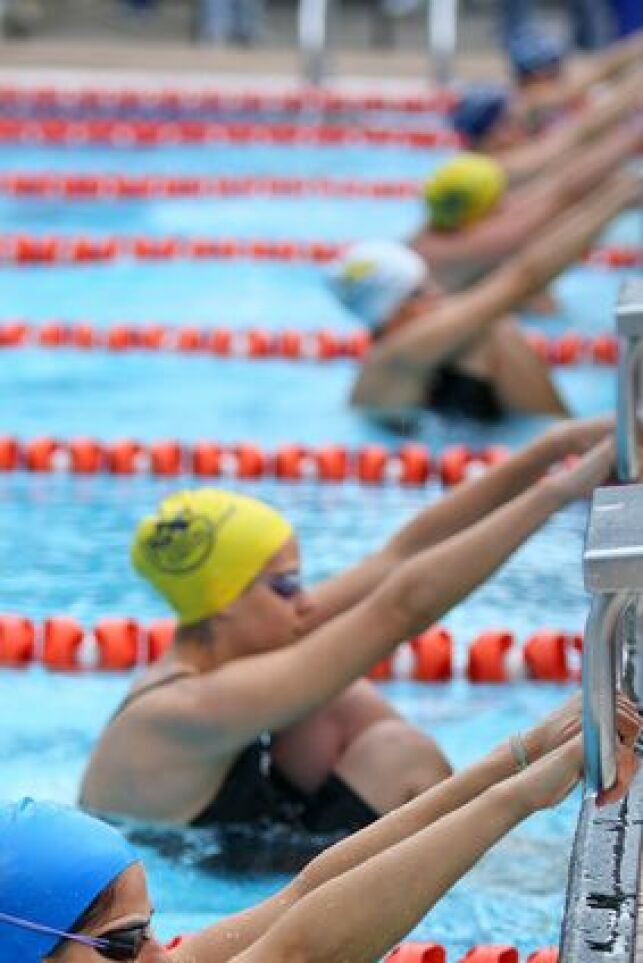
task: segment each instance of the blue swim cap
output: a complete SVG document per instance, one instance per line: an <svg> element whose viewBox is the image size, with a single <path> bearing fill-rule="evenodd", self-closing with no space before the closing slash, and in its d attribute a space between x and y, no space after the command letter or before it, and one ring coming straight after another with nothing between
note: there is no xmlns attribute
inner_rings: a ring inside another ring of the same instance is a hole
<svg viewBox="0 0 643 963"><path fill-rule="evenodd" d="M463 93L452 114L451 118L454 129L475 144L487 133L502 116L507 109L509 101L508 93L503 87L487 85L475 88Z"/></svg>
<svg viewBox="0 0 643 963"><path fill-rule="evenodd" d="M139 858L127 841L111 826L76 809L25 799L16 804L0 806L0 912L60 930L68 930L102 891ZM0 963L38 963L59 943L59 936L39 933L0 921Z"/></svg>
<svg viewBox="0 0 643 963"><path fill-rule="evenodd" d="M538 29L531 28L520 32L509 42L508 49L509 55L513 68L519 79L528 79L533 75L543 71L552 72L557 72L560 68L566 52L566 46L562 38Z"/></svg>

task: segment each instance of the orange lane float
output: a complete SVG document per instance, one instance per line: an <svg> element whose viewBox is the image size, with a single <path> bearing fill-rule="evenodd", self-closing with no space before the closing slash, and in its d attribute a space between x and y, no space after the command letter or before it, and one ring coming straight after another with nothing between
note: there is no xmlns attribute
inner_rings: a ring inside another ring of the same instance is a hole
<svg viewBox="0 0 643 963"><path fill-rule="evenodd" d="M39 143L60 145L103 144L127 148L182 144L198 144L211 143L243 145L257 143L286 146L343 146L347 145L392 146L416 149L464 146L462 137L446 127L425 127L418 129L399 127L258 122L226 122L195 119L164 120L105 118L89 118L85 120L70 120L63 118L29 119L0 117L0 143Z"/></svg>
<svg viewBox="0 0 643 963"><path fill-rule="evenodd" d="M142 325L130 321L101 329L89 321L69 322L57 320L45 321L37 327L17 318L0 322L0 348L21 348L33 346L52 349L105 350L117 352L140 351L214 355L218 357L257 360L272 358L294 361L329 361L364 358L371 345L371 335L365 328L347 332L324 329L305 331L293 329L233 329L224 327L202 328L191 325L180 328L155 323ZM592 364L611 367L618 362L619 342L616 336L605 332L590 339L571 332L556 337L529 331L528 340L543 360L552 365L563 366Z"/></svg>
<svg viewBox="0 0 643 963"><path fill-rule="evenodd" d="M0 666L12 668L23 667L34 661L36 649L36 634L34 625L31 621L21 616L13 615L0 615Z"/></svg>
<svg viewBox="0 0 643 963"><path fill-rule="evenodd" d="M578 681L581 673L570 665L569 655L582 649L581 635L546 628L531 634L522 647L515 645L514 634L505 630L490 630L479 634L468 646L456 646L453 635L442 626L434 626L416 638L400 645L393 655L374 666L368 676L376 682L402 680L429 683L446 683L455 678L463 678L472 683L507 683L519 680L565 683ZM129 617L104 617L88 630L72 616L51 616L40 625L20 614L0 614L0 668L23 668L36 662L51 670L72 671L83 669L120 671L155 662L165 654L172 641L175 625L173 619L158 619L144 625ZM466 660L457 660L456 647L466 653ZM560 654L561 644L551 640L563 640L566 650L564 658ZM538 646L542 650L536 659L533 653ZM513 649L511 664L507 658L509 649Z"/></svg>
<svg viewBox="0 0 643 963"><path fill-rule="evenodd" d="M295 113L313 111L339 113L346 111L393 111L403 113L445 113L453 109L458 100L457 94L447 89L406 94L391 94L378 91L355 93L326 90L315 87L306 87L280 91L240 90L236 91L212 88L190 90L165 88L150 90L123 88L93 88L69 89L43 86L29 87L3 85L0 89L0 107L11 108L93 111L109 110L122 111L132 110L191 111L273 111L280 110Z"/></svg>
<svg viewBox="0 0 643 963"><path fill-rule="evenodd" d="M278 261L303 261L323 264L334 260L347 244L316 241L280 241L261 239L237 239L201 237L119 236L100 238L60 235L0 234L0 262L16 264L78 264L115 261L124 257L156 263L177 259L246 259ZM643 248L632 246L598 248L590 252L586 259L587 263L607 268L635 268L643 265Z"/></svg>

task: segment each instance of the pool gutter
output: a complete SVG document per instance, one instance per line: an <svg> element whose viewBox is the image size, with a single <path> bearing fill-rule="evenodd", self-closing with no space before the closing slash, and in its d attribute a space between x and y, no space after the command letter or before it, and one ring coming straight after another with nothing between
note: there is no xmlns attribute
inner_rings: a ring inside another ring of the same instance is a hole
<svg viewBox="0 0 643 963"><path fill-rule="evenodd" d="M627 796L617 804L597 808L593 796L584 800L578 823L571 860L566 904L561 933L560 963L635 963L641 850L643 838L643 773L639 771Z"/></svg>

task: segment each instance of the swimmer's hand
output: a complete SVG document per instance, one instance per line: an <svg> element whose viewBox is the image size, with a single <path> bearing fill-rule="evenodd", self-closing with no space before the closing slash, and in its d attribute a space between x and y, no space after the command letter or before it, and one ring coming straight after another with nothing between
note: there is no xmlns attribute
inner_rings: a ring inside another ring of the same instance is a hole
<svg viewBox="0 0 643 963"><path fill-rule="evenodd" d="M527 814L542 809L553 807L562 801L575 787L582 777L584 760L582 736L579 734L545 756L511 779L512 789L516 794L519 804ZM632 748L619 742L617 746L617 779L614 787L597 797L597 804L602 805L617 801L625 795L639 767L639 761Z"/></svg>
<svg viewBox="0 0 643 963"><path fill-rule="evenodd" d="M534 761L558 748L579 734L582 728L582 695L579 691L522 736L530 761ZM641 720L637 707L624 695L618 694L616 706L616 730L622 743L629 748L633 748L640 732Z"/></svg>
<svg viewBox="0 0 643 963"><path fill-rule="evenodd" d="M615 431L615 419L613 415L582 419L567 419L559 421L546 432L546 437L555 449L557 459L561 460L570 455L583 455L605 438Z"/></svg>
<svg viewBox="0 0 643 963"><path fill-rule="evenodd" d="M609 436L594 446L570 466L563 467L548 478L547 482L552 486L559 496L562 506L574 500L590 497L596 487L605 483L609 477L615 465L615 441L613 436Z"/></svg>

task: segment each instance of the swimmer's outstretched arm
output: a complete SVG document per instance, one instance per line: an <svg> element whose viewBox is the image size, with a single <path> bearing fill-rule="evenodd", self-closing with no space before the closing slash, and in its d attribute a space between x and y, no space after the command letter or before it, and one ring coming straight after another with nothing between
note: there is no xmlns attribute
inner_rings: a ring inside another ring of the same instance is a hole
<svg viewBox="0 0 643 963"><path fill-rule="evenodd" d="M550 467L572 454L581 455L613 431L615 421L611 416L591 419L563 420L483 474L451 489L437 501L425 507L388 540L381 550L369 556L356 565L317 586L309 593L313 602L307 624L309 630L354 605L376 588L398 566L420 552L462 531L520 494L540 479Z"/></svg>
<svg viewBox="0 0 643 963"><path fill-rule="evenodd" d="M238 953L258 940L297 903L338 877L349 872L411 837L477 798L493 786L514 776L517 764L509 743L503 743L479 762L443 781L407 804L383 817L374 824L325 851L306 867L295 880L275 896L249 911L240 913L205 931L189 941L189 947L199 960L198 950L208 950L212 955L207 959L221 963L236 958ZM580 696L576 695L523 735L522 740L531 764L571 740L580 730ZM617 729L626 747L634 745L640 726L640 720L635 707L621 696L617 708Z"/></svg>
<svg viewBox="0 0 643 963"><path fill-rule="evenodd" d="M640 201L641 182L634 174L620 173L606 179L600 191L566 211L516 255L466 291L449 297L426 317L419 318L376 344L368 353L353 389L351 400L354 405L402 415L421 407L427 373L471 346L489 327L546 285L570 264L579 258L606 223L623 210Z"/></svg>
<svg viewBox="0 0 643 963"><path fill-rule="evenodd" d="M208 931L187 942L183 953L176 953L176 960L217 963L227 960L246 963L373 963L408 934L424 915L498 840L533 812L559 803L580 779L583 761L581 736L575 736L519 774L498 783L437 820L342 871L294 902L254 944L236 955L220 955L208 945ZM619 798L626 790L637 768L632 748L619 745Z"/></svg>
<svg viewBox="0 0 643 963"><path fill-rule="evenodd" d="M639 68L629 74L598 102L593 102L585 107L577 117L555 127L526 144L496 155L496 159L502 164L511 182L515 184L544 173L548 170L556 170L567 152L608 132L610 128L640 107L643 88L643 69Z"/></svg>

